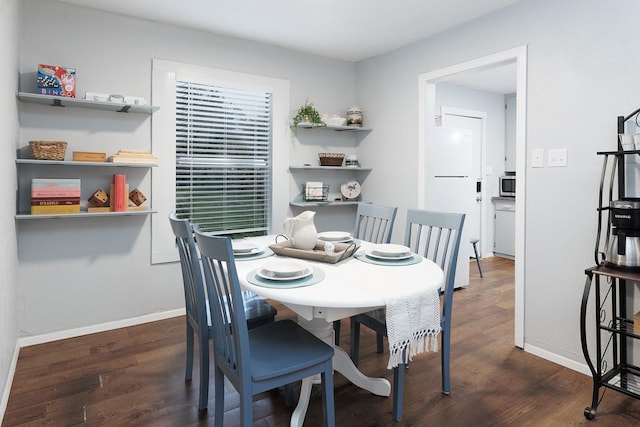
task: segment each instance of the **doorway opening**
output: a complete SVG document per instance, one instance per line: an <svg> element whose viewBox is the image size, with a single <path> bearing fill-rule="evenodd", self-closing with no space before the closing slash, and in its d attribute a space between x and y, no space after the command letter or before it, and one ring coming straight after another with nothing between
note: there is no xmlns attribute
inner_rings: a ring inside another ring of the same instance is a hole
<svg viewBox="0 0 640 427"><path fill-rule="evenodd" d="M526 177L525 171L526 163L526 73L527 49L525 45L517 48L512 49L420 75L419 80L419 133L418 204L421 208L425 208L425 184L426 180L425 159L425 143L431 134L435 133L436 122L435 93L437 84L459 77L510 64L515 63L516 75L516 162L516 192L518 196L516 200L515 261L514 341L516 346L524 349L524 304L525 288L524 283L525 271L524 267L525 251L525 199Z"/></svg>

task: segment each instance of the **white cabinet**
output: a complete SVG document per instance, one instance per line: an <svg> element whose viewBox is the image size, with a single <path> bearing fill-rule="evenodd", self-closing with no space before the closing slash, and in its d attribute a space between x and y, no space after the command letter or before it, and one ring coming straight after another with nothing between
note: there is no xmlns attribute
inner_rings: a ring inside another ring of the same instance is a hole
<svg viewBox="0 0 640 427"><path fill-rule="evenodd" d="M512 259L515 257L515 199L511 200L504 198L494 198L495 213L495 217L494 255Z"/></svg>
<svg viewBox="0 0 640 427"><path fill-rule="evenodd" d="M18 187L17 194L17 212L15 219L20 220L37 219L117 216L129 216L146 215L155 212L147 209L131 210L120 212L104 212L88 213L85 203L98 188L106 189L107 193L114 174L126 174L130 190L138 187L148 172L156 164L136 163L87 162L72 161L40 160L28 158L28 146L20 150L16 160L17 180ZM31 178L79 178L81 182L81 212L72 214L31 215ZM20 92L17 96L20 101L30 103L49 105L53 107L72 107L126 113L151 114L159 108L147 105L131 105L43 95ZM148 198L142 206L150 206L150 187L140 189ZM113 118L123 116L116 114ZM65 157L70 157L68 152Z"/></svg>

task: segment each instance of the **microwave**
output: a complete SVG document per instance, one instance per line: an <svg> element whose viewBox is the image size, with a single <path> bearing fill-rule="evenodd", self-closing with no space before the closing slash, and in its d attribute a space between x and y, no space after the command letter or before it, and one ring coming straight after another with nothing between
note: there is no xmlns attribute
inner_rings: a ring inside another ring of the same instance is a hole
<svg viewBox="0 0 640 427"><path fill-rule="evenodd" d="M499 196L504 197L516 197L516 176L512 175L508 175L506 176L501 176L499 179Z"/></svg>

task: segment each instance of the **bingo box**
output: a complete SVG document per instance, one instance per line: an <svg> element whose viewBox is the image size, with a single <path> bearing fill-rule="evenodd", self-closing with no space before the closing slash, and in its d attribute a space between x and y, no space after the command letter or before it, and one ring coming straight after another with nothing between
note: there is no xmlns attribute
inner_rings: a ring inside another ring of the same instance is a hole
<svg viewBox="0 0 640 427"><path fill-rule="evenodd" d="M37 93L44 95L53 95L57 96L75 98L76 94L76 70L73 68L66 68L54 65L38 64L37 79Z"/></svg>

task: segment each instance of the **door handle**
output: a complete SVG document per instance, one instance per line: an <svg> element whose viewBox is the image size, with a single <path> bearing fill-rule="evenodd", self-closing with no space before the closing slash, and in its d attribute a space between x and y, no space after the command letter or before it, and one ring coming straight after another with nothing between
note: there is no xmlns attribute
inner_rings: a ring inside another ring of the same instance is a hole
<svg viewBox="0 0 640 427"><path fill-rule="evenodd" d="M477 196L476 199L477 202L481 202L482 200L482 196Z"/></svg>

